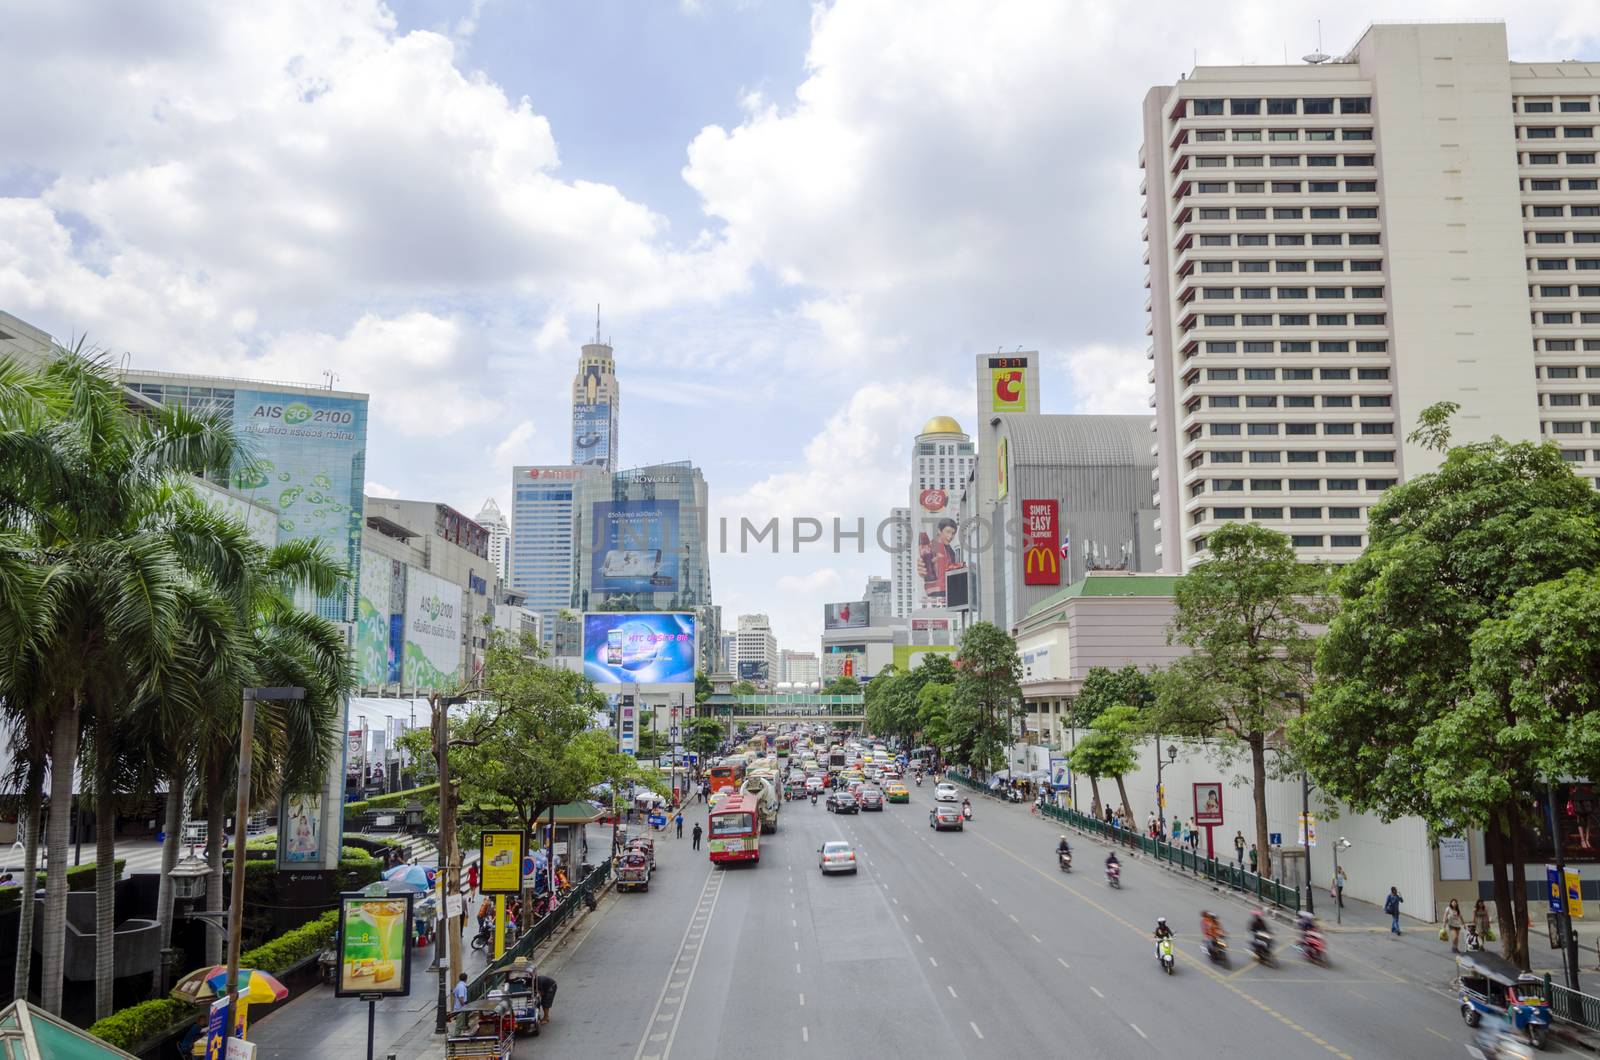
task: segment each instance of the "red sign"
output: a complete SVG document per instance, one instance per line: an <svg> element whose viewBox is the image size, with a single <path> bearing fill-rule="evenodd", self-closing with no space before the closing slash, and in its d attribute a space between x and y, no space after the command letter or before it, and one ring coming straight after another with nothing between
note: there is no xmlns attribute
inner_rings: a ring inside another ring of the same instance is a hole
<svg viewBox="0 0 1600 1060"><path fill-rule="evenodd" d="M1023 526L1023 561L1025 585L1059 585L1061 581L1059 546L1059 508L1057 500L1040 500L1021 501L1021 514Z"/></svg>
<svg viewBox="0 0 1600 1060"><path fill-rule="evenodd" d="M579 469L573 468L535 468L528 469L528 478L533 479L547 478L558 479L576 479L580 473Z"/></svg>
<svg viewBox="0 0 1600 1060"><path fill-rule="evenodd" d="M919 502L922 509L929 512L937 512L943 510L947 503L947 496L944 491L936 488L929 488L921 492Z"/></svg>

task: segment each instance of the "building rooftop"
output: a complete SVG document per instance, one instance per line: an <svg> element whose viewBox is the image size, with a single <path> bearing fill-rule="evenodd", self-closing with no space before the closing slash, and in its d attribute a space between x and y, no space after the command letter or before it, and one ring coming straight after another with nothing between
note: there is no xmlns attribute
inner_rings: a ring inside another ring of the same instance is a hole
<svg viewBox="0 0 1600 1060"><path fill-rule="evenodd" d="M1174 593L1178 575L1147 574L1124 572L1097 572L1090 574L1046 598L1030 609L1026 617L1030 618L1049 610L1070 598L1091 597L1171 597Z"/></svg>
<svg viewBox="0 0 1600 1060"><path fill-rule="evenodd" d="M932 418L927 422L919 433L923 435L938 434L965 434L958 422L952 417L940 415Z"/></svg>
<svg viewBox="0 0 1600 1060"><path fill-rule="evenodd" d="M1094 467L1103 466L1154 465L1156 459L1150 455L1149 417L1140 415L1047 415L1014 414L1003 417L1009 438L1009 458L1013 466Z"/></svg>

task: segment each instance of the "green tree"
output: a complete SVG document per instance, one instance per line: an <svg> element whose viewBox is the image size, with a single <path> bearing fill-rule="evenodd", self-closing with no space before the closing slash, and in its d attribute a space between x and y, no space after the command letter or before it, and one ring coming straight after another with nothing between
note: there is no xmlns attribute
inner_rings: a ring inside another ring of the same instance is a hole
<svg viewBox="0 0 1600 1060"><path fill-rule="evenodd" d="M923 742L939 750L941 754L947 753L952 746L952 735L949 718L950 703L954 688L953 683L929 682L923 686L918 695L917 720Z"/></svg>
<svg viewBox="0 0 1600 1060"><path fill-rule="evenodd" d="M742 680L735 683L732 688L732 693L739 696L750 695L756 695L759 691L754 683L746 680Z"/></svg>
<svg viewBox="0 0 1600 1060"><path fill-rule="evenodd" d="M697 671L695 677L694 701L697 705L702 704L708 700L710 696L714 694L714 687L708 676L702 672Z"/></svg>
<svg viewBox="0 0 1600 1060"><path fill-rule="evenodd" d="M1578 674L1595 650L1593 615L1578 612L1591 600L1589 579L1600 564L1600 496L1551 447L1497 440L1450 448L1438 469L1391 488L1369 513L1369 546L1334 582L1342 602L1317 655L1318 683L1305 714L1290 731L1294 750L1328 794L1380 818L1419 815L1437 835L1483 828L1505 955L1528 967L1525 830L1546 777L1595 774L1592 672Z"/></svg>
<svg viewBox="0 0 1600 1060"><path fill-rule="evenodd" d="M710 717L695 717L687 721L684 734L684 748L703 757L715 754L726 732L725 726L717 719Z"/></svg>
<svg viewBox="0 0 1600 1060"><path fill-rule="evenodd" d="M1108 777L1116 780L1124 819L1131 821L1132 817L1123 777L1137 767L1135 742L1140 732L1138 709L1131 706L1117 705L1106 708L1094 721L1088 733L1077 742L1070 756L1073 769L1090 777L1092 789L1091 813L1097 817L1102 811L1097 779Z"/></svg>
<svg viewBox="0 0 1600 1060"><path fill-rule="evenodd" d="M954 741L965 762L979 770L987 772L1003 757L1005 746L1012 734L1021 695L1020 685L1021 665L1013 638L993 623L978 622L965 631L955 665L956 674L948 717Z"/></svg>
<svg viewBox="0 0 1600 1060"><path fill-rule="evenodd" d="M1085 675L1078 694L1073 701L1071 709L1074 724L1081 726L1092 726L1104 711L1112 707L1123 705L1142 708L1152 702L1154 697L1154 686L1149 674L1130 664L1117 670L1102 666L1091 667Z"/></svg>
<svg viewBox="0 0 1600 1060"><path fill-rule="evenodd" d="M862 694L861 685L854 676L842 675L827 684L822 690L822 695L837 696L857 695Z"/></svg>
<svg viewBox="0 0 1600 1060"><path fill-rule="evenodd" d="M1269 850L1266 798L1268 744L1298 710L1310 690L1317 631L1331 613L1322 570L1298 561L1286 535L1252 524L1227 524L1210 534L1206 543L1210 556L1178 580L1175 587L1176 612L1167 639L1189 647L1192 653L1174 662L1158 681L1158 705L1151 721L1167 731L1221 739L1224 752L1241 749L1249 755L1257 850ZM1263 859L1263 875L1270 874L1270 863Z"/></svg>

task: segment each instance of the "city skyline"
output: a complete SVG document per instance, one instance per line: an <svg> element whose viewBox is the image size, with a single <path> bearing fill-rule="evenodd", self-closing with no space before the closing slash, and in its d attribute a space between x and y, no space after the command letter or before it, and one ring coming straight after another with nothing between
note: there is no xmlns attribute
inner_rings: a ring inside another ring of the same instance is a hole
<svg viewBox="0 0 1600 1060"><path fill-rule="evenodd" d="M809 8L716 3L544 10L420 1L238 12L112 12L62 4L17 13L17 88L0 107L11 163L0 171L0 306L70 342L83 335L140 369L293 380L371 394L369 490L478 510L486 496L511 512L510 469L570 460L572 368L599 302L629 398L623 468L686 459L705 469L713 518L884 517L901 498L915 429L940 414L974 431L971 356L1037 348L1047 412L1146 413L1138 153L1142 94L1198 64L1279 63L1313 50L1318 17L1328 52L1350 48L1382 4L1231 11L1196 23L1159 4L1102 20L1045 3L995 20L954 4L886 61L879 43L911 15L891 4ZM783 644L816 643L822 602L854 598L865 576L890 572L887 557L870 549L819 560L813 552L710 557L724 613L767 612ZM1555 60L1600 53L1596 32L1570 5L1527 4L1506 27L1514 61ZM1427 5L1409 15L1497 15L1483 4ZM674 77L651 76L663 54L676 56ZM609 56L608 77L591 75L595 48ZM404 188L384 183L399 166L415 176Z"/></svg>

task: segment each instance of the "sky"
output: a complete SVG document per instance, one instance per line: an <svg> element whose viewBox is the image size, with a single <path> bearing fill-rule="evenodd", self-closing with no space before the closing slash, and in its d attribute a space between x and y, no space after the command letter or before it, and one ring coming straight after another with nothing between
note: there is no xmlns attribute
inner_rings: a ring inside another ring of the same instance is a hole
<svg viewBox="0 0 1600 1060"><path fill-rule="evenodd" d="M913 435L929 417L946 413L972 429L974 354L1038 349L1044 412L1143 413L1149 411L1138 163L1141 99L1197 64L1278 64L1316 49L1342 54L1374 18L1499 18L1506 9L1484 2L1332 5L1256 0L1209 6L1025 0L840 0L812 5L786 0L279 0L266 4L0 0L8 44L7 90L0 94L0 307L70 342L80 337L137 367L319 383L370 393L368 493L446 502L472 516L489 496L509 512L511 466L569 459L570 381L599 304L622 386L621 457L625 466L688 458L705 470L715 519L730 520L732 553L712 542L713 593L729 628L746 611L770 614L781 646L816 651L824 602L858 598L868 575L890 573L888 555L822 544L738 554L739 519L878 521L907 498ZM1525 0L1507 26L1512 59L1600 58L1600 27L1586 4Z"/></svg>

